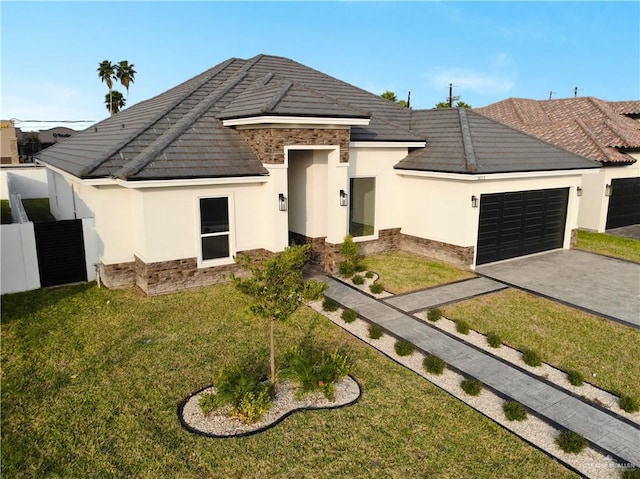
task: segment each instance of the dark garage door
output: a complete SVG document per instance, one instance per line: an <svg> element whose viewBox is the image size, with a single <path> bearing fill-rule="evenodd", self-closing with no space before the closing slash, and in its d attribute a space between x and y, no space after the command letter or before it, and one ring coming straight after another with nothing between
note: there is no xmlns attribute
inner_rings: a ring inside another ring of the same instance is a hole
<svg viewBox="0 0 640 479"><path fill-rule="evenodd" d="M476 265L478 265L562 247L564 238L569 188L538 190L481 195Z"/></svg>
<svg viewBox="0 0 640 479"><path fill-rule="evenodd" d="M84 243L82 227L82 220L69 220L46 222L34 222L34 228L38 263L41 285L43 287L59 285L77 282L87 281Z"/></svg>
<svg viewBox="0 0 640 479"><path fill-rule="evenodd" d="M640 223L640 177L636 178L613 179L611 183L611 195L609 199L609 203L607 216L606 229L621 227Z"/></svg>

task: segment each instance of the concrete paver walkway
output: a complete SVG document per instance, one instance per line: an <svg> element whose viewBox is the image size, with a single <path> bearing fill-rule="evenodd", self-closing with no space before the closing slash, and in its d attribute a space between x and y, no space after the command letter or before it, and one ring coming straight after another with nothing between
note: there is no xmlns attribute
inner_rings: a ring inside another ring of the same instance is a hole
<svg viewBox="0 0 640 479"><path fill-rule="evenodd" d="M481 266L476 269L476 273L507 284L536 293L572 306L577 307L640 329L640 264L633 263L577 250L559 250L542 254Z"/></svg>
<svg viewBox="0 0 640 479"><path fill-rule="evenodd" d="M348 308L355 310L368 321L378 324L394 335L409 340L422 350L439 356L454 368L465 374L475 377L495 390L518 401L536 413L559 426L578 432L594 444L621 461L640 467L640 427L613 413L592 406L559 388L537 378L533 375L506 363L459 340L453 338L404 312L334 279L324 277L320 278L329 285L326 295ZM415 304L411 303L407 308L414 309Z"/></svg>
<svg viewBox="0 0 640 479"><path fill-rule="evenodd" d="M385 302L406 312L411 312L443 305L449 303L508 288L502 283L497 282L487 278L475 278L411 293L386 298Z"/></svg>

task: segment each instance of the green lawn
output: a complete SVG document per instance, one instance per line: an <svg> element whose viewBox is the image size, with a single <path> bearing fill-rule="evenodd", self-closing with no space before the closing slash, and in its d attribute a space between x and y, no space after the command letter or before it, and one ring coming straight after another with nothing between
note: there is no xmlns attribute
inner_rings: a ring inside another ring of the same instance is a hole
<svg viewBox="0 0 640 479"><path fill-rule="evenodd" d="M404 252L397 252L370 256L363 259L366 268L380 275L379 281L384 285L386 290L395 294L399 294L462 280L474 277L474 274L465 269L442 262Z"/></svg>
<svg viewBox="0 0 640 479"><path fill-rule="evenodd" d="M544 361L564 370L574 369L580 371L589 382L610 391L628 394L640 399L640 331L517 290L505 291L480 297L443 308L443 315L450 319L465 319L474 330L484 333L493 331L499 334L506 343L518 349L529 348L537 350L542 356Z"/></svg>
<svg viewBox="0 0 640 479"><path fill-rule="evenodd" d="M612 235L604 233L597 233L585 231L578 231L578 238L574 248L627 260L640 263L640 240L636 240Z"/></svg>
<svg viewBox="0 0 640 479"><path fill-rule="evenodd" d="M49 198L39 198L37 199L23 199L22 202L28 217L30 221L55 221L55 218L51 215L50 210Z"/></svg>
<svg viewBox="0 0 640 479"><path fill-rule="evenodd" d="M1 224L10 224L14 221L12 219L11 212L10 204L9 200L0 200Z"/></svg>
<svg viewBox="0 0 640 479"><path fill-rule="evenodd" d="M309 333L328 348L345 347L352 351L357 361L353 374L364 389L360 402L347 408L294 414L270 431L241 439L211 439L188 433L179 424L176 411L179 402L194 391L210 384L218 368L254 358L268 366L268 324L252 317L246 300L230 284L152 298L142 297L129 290L115 291L89 284L2 296L2 444L1 453L3 478L113 478L294 477L298 478L373 477L406 478L412 477L455 478L482 477L519 478L577 477L552 459L416 375L362 343L307 307L300 310L290 322L277 325L277 346L281 360L285 348Z"/></svg>

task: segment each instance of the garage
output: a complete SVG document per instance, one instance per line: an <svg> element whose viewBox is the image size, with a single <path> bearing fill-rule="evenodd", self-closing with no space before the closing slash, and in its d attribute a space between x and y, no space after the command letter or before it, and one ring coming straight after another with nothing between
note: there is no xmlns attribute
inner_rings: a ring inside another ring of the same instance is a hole
<svg viewBox="0 0 640 479"><path fill-rule="evenodd" d="M569 188L557 188L481 195L476 265L478 265L563 247L567 210Z"/></svg>
<svg viewBox="0 0 640 479"><path fill-rule="evenodd" d="M640 223L640 177L635 178L613 179L611 183L611 194L609 201L607 216L606 229L616 228Z"/></svg>

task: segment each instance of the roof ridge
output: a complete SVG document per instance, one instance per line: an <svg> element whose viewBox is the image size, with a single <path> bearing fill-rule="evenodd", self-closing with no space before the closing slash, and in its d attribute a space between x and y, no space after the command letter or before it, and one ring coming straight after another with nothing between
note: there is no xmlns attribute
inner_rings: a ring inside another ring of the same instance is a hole
<svg viewBox="0 0 640 479"><path fill-rule="evenodd" d="M611 107L604 102L604 101L594 97L587 97L590 102L608 119L612 120L616 119L620 115L612 111Z"/></svg>
<svg viewBox="0 0 640 479"><path fill-rule="evenodd" d="M262 109L262 113L266 113L274 109L280 101L281 101L292 86L294 82L290 80L285 80L287 81L283 82L281 88L273 95L272 99L265 104Z"/></svg>
<svg viewBox="0 0 640 479"><path fill-rule="evenodd" d="M180 136L201 117L223 96L227 93L239 83L247 76L249 68L258 60L255 57L247 63L232 77L225 82L222 87L213 91L188 113L186 114L131 160L114 173L115 177L125 178L130 175L135 175Z"/></svg>
<svg viewBox="0 0 640 479"><path fill-rule="evenodd" d="M525 118L526 118L523 111L522 110L519 103L521 103L514 98L510 98L510 99L506 101L512 101L514 111L519 120L521 124L526 124L527 122ZM526 99L525 99L521 99L519 100L526 101Z"/></svg>
<svg viewBox="0 0 640 479"><path fill-rule="evenodd" d="M321 92L316 89L304 84L297 82L292 82L296 85L315 94L324 99L330 100L332 102L336 105L356 111L358 111L370 117L374 115L372 112L350 104L342 101L332 96L330 96ZM389 123L393 125L398 126L392 123Z"/></svg>
<svg viewBox="0 0 640 479"><path fill-rule="evenodd" d="M119 152L130 143L144 133L153 125L161 119L170 111L184 101L202 86L221 73L229 66L238 59L236 58L231 58L212 68L216 71L209 75L206 75L204 79L183 95L180 95L175 101L155 115L148 121L143 124L134 135L123 140L114 146L98 159L83 169L79 173L80 177L88 175L113 156ZM153 99L149 99L138 104L147 103ZM163 93L153 98L157 98L165 93ZM106 121L112 117L103 120ZM182 83L188 82L188 80Z"/></svg>
<svg viewBox="0 0 640 479"><path fill-rule="evenodd" d="M576 123L585 133L590 140L596 147L596 148L602 152L605 158L609 159L611 157L608 153L600 144L595 137L595 136L591 130L582 119L575 119Z"/></svg>
<svg viewBox="0 0 640 479"><path fill-rule="evenodd" d="M465 167L468 172L474 173L478 170L478 166L473 146L473 142L467 116L466 108L458 108L459 117L463 142L463 146L465 151Z"/></svg>

